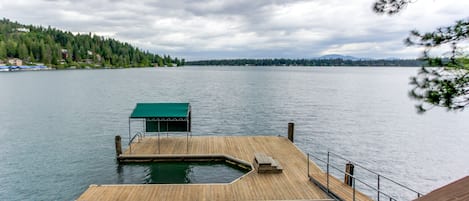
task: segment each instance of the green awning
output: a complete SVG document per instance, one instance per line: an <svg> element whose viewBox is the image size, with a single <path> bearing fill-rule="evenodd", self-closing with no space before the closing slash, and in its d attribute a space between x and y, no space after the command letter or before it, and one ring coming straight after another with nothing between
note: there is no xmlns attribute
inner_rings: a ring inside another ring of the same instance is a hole
<svg viewBox="0 0 469 201"><path fill-rule="evenodd" d="M130 117L131 118L188 118L190 110L190 103L137 103L137 104Z"/></svg>

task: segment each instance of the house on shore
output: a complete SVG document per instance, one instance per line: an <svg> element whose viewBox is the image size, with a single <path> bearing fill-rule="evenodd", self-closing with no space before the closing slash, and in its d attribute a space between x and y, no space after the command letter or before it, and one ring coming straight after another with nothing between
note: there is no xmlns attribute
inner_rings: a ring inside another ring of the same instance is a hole
<svg viewBox="0 0 469 201"><path fill-rule="evenodd" d="M22 27L20 28L16 28L16 31L19 32L27 33L31 31L30 30L29 28Z"/></svg>
<svg viewBox="0 0 469 201"><path fill-rule="evenodd" d="M15 58L12 58L8 59L7 63L10 65L15 66L21 66L23 65L23 61L21 59Z"/></svg>

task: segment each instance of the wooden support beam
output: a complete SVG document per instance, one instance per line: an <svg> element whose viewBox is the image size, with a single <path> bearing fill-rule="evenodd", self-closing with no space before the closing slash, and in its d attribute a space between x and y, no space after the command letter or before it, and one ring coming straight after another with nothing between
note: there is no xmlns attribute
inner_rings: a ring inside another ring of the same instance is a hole
<svg viewBox="0 0 469 201"><path fill-rule="evenodd" d="M345 168L345 172L353 176L354 174L354 166L351 162L347 163ZM352 186L353 182L353 178L350 176L346 174L345 173L344 182L344 183L350 186Z"/></svg>
<svg viewBox="0 0 469 201"><path fill-rule="evenodd" d="M122 154L122 150L121 139L120 135L116 135L118 136L115 136L115 143L116 155L117 157L121 155Z"/></svg>
<svg viewBox="0 0 469 201"><path fill-rule="evenodd" d="M289 124L288 122L288 139L292 142L294 142L294 123L290 122Z"/></svg>

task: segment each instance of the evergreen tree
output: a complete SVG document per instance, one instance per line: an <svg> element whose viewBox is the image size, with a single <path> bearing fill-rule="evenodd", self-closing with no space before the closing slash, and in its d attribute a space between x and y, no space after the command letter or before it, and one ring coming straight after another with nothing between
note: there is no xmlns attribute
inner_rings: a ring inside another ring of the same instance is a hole
<svg viewBox="0 0 469 201"><path fill-rule="evenodd" d="M19 56L17 54L17 44L16 42L12 40L8 40L6 44L6 47L7 57L15 57Z"/></svg>
<svg viewBox="0 0 469 201"><path fill-rule="evenodd" d="M2 41L0 41L0 59L6 58L7 56L7 52L5 43Z"/></svg>
<svg viewBox="0 0 469 201"><path fill-rule="evenodd" d="M467 52L461 51L458 45L467 43L469 39L469 19L464 19L456 22L455 24L439 28L432 32L425 33L421 33L415 30L411 32L409 37L405 40L405 44L409 46L419 46L424 48L422 60L432 67L438 68L430 68L422 67L417 76L411 77L411 83L414 88L410 91L409 95L418 101L416 108L420 114L435 106L445 108L449 110L462 110L469 105L469 69L468 56ZM374 11L380 14L385 13L391 15L399 12L413 1L407 0L376 0L373 7ZM450 46L450 58L431 57L429 52L434 49L443 47L446 45Z"/></svg>
<svg viewBox="0 0 469 201"><path fill-rule="evenodd" d="M19 45L18 46L18 58L24 60L28 59L29 61L29 52L25 44L23 43Z"/></svg>
<svg viewBox="0 0 469 201"><path fill-rule="evenodd" d="M4 18L0 23L0 59L13 58L18 58L31 61L37 61L57 67L61 67L60 60L65 59L65 67L74 65L85 66L83 65L114 67L132 67L151 66L155 63L172 63L170 59L159 61L160 56L149 52L140 50L127 43L123 43L113 39L101 37L96 35L88 34L83 35L81 34L74 35L70 32L66 32L50 27L45 28L29 25L27 26L12 22ZM18 32L16 28L28 28L30 32Z"/></svg>
<svg viewBox="0 0 469 201"><path fill-rule="evenodd" d="M51 54L52 54L51 50L49 46L43 44L41 47L41 56L42 60L41 58L42 64L43 62L46 66L47 65L51 63Z"/></svg>
<svg viewBox="0 0 469 201"><path fill-rule="evenodd" d="M159 67L163 67L164 65L163 59L160 57L159 58L158 56L157 61Z"/></svg>

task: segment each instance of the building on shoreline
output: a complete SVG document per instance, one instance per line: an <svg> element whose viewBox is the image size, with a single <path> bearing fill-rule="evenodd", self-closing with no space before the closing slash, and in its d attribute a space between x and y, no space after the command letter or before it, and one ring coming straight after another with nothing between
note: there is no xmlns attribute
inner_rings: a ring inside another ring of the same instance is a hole
<svg viewBox="0 0 469 201"><path fill-rule="evenodd" d="M15 58L11 58L7 60L7 62L9 65L16 66L21 66L23 65L23 61L21 59Z"/></svg>

